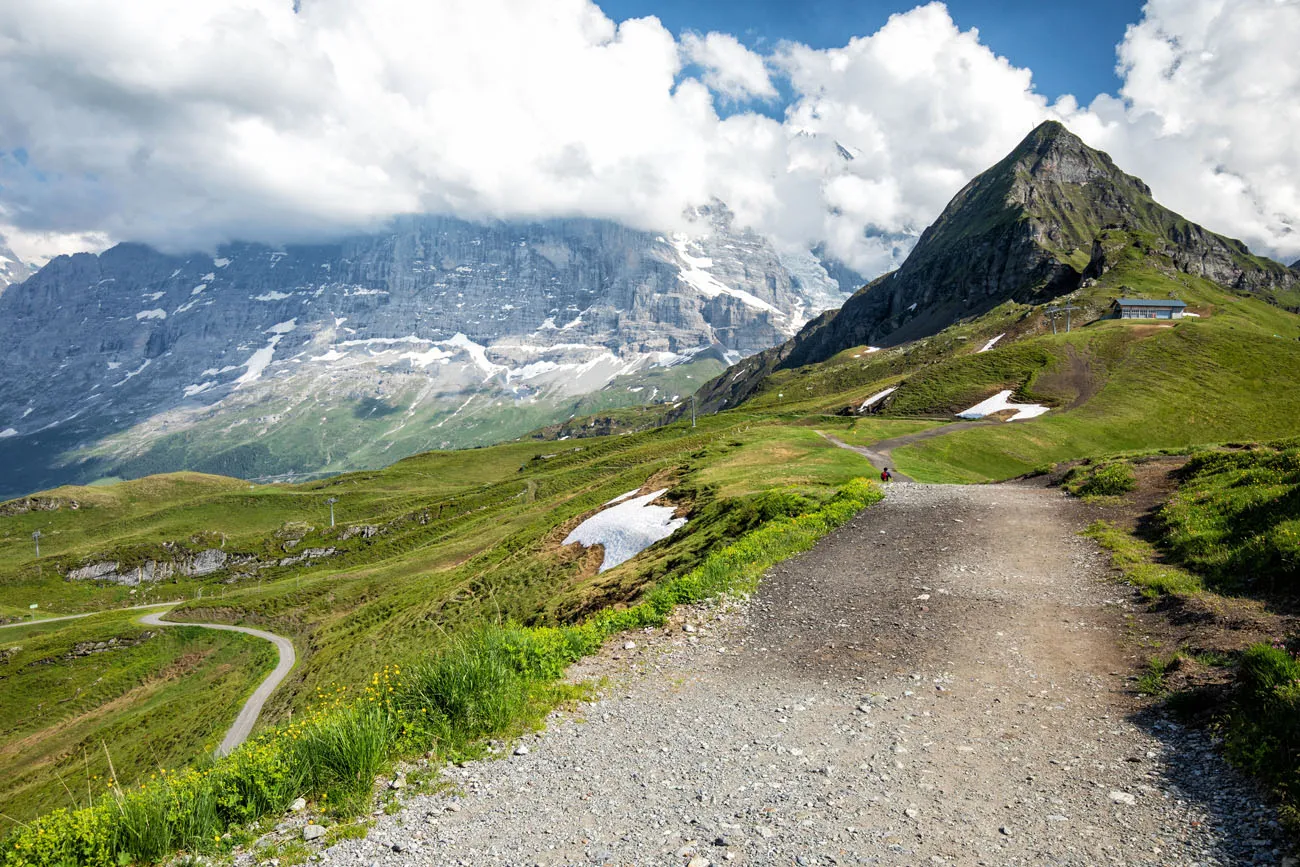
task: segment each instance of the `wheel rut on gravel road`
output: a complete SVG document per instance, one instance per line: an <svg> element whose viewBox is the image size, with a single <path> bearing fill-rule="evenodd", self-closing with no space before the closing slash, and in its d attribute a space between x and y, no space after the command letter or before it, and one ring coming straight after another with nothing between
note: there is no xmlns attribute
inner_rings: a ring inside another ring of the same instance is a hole
<svg viewBox="0 0 1300 867"><path fill-rule="evenodd" d="M403 814L378 817L368 840L342 842L324 853L326 862L354 863L384 854L383 864L781 864L1198 865L1279 863L1283 854L1274 814L1213 754L1207 738L1162 719L1131 692L1137 651L1126 614L1133 592L1110 582L1104 556L1077 533L1087 520L1081 506L1053 489L1018 485L926 486L903 483L811 551L773 568L753 599L725 610L689 609L665 629L634 635L575 667L574 678L607 678L596 701L553 716L546 732L526 738L527 753L446 770L455 794L411 797Z"/></svg>

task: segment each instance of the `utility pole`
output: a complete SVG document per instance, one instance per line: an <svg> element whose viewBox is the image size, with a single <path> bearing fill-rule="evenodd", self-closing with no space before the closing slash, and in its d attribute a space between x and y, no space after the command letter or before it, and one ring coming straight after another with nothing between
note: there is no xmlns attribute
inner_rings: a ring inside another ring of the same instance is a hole
<svg viewBox="0 0 1300 867"><path fill-rule="evenodd" d="M1049 307L1044 311L1052 323L1053 335L1058 333L1056 324L1057 318L1063 313L1066 318L1066 333L1069 333L1071 329L1071 312L1082 308L1069 304L1059 307Z"/></svg>
<svg viewBox="0 0 1300 867"><path fill-rule="evenodd" d="M338 497L330 497L327 501L330 507L330 525L332 529L335 525L335 521L334 504L338 502Z"/></svg>
<svg viewBox="0 0 1300 867"><path fill-rule="evenodd" d="M696 398L694 394L692 394L692 428L696 428Z"/></svg>
<svg viewBox="0 0 1300 867"><path fill-rule="evenodd" d="M40 555L39 539L42 537L42 533L38 530L31 534L35 544L35 554L38 559Z"/></svg>

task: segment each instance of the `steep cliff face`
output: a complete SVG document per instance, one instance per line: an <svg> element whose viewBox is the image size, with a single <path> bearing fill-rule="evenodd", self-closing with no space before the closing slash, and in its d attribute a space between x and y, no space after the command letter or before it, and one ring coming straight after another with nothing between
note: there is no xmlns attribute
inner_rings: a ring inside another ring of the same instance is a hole
<svg viewBox="0 0 1300 867"><path fill-rule="evenodd" d="M347 467L349 453L399 424L404 438L424 427L427 437L387 443L386 463L415 449L480 443L550 421L575 399L603 389L618 377L646 378L687 365L705 349L734 360L786 340L812 315L848 295L814 258L782 256L763 237L733 228L721 206L696 214L697 234L661 236L594 219L479 225L443 218L406 218L387 232L320 246L279 249L239 243L209 255L171 256L128 243L102 253L60 257L0 298L0 334L7 362L0 371L0 466L11 467L0 491L18 493L35 485L114 472L171 437L166 455L153 455L139 470L202 468L271 473ZM514 413L513 423L466 430L457 409L473 398L499 415ZM214 465L204 458L234 444L258 453ZM365 442L349 444L345 418L373 423ZM675 393L665 388L628 393L627 399L665 400ZM308 449L299 446L312 437L329 441Z"/></svg>
<svg viewBox="0 0 1300 867"><path fill-rule="evenodd" d="M746 360L708 387L706 401L710 406L733 405L747 397L771 370L820 362L847 348L865 344L889 346L932 334L966 317L978 315L1007 300L1035 303L1072 291L1088 276L1107 269L1105 246L1098 243L1105 231L1120 230L1168 260L1178 270L1278 302L1300 284L1300 277L1282 265L1250 254L1243 244L1208 231L1156 203L1146 183L1119 170L1108 155L1089 147L1059 123L1049 122L1038 127L1004 159L971 181L923 234L902 267L862 288L839 309L814 318L793 340Z"/></svg>

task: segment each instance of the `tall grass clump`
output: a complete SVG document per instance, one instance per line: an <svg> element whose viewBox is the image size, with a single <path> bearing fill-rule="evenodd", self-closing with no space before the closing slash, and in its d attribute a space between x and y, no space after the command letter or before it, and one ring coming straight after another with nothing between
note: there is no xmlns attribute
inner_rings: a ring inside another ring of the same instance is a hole
<svg viewBox="0 0 1300 867"><path fill-rule="evenodd" d="M1183 470L1179 490L1160 513L1166 529L1164 543L1169 551L1185 565L1205 575L1216 587L1257 592L1296 592L1300 578L1300 440L1292 439L1236 452L1207 452L1194 455Z"/></svg>
<svg viewBox="0 0 1300 867"><path fill-rule="evenodd" d="M1067 473L1062 482L1062 487L1073 495L1086 499L1114 496L1121 496L1136 489L1136 478L1133 468L1126 462L1107 462L1074 467Z"/></svg>
<svg viewBox="0 0 1300 867"><path fill-rule="evenodd" d="M1225 751L1235 764L1262 779L1277 791L1284 803L1284 813L1293 827L1300 823L1300 747L1300 664L1289 650L1279 645L1257 644L1243 652L1238 673L1236 693L1233 707L1222 723Z"/></svg>
<svg viewBox="0 0 1300 867"><path fill-rule="evenodd" d="M161 862L177 851L205 854L230 845L226 831L284 811L296 797L306 796L337 815L352 815L367 807L376 779L399 759L433 750L443 759L469 755L486 738L515 732L539 723L555 704L578 693L557 683L571 663L598 650L607 637L625 630L663 624L677 604L752 592L766 568L804 550L884 496L874 484L857 478L823 504L789 491L773 491L750 500L755 526L730 545L709 552L698 566L651 589L638 604L622 609L605 609L575 626L525 627L514 624L486 624L457 638L437 656L406 666L391 665L376 673L360 690L320 691L305 715L288 725L267 730L226 757L209 760L176 774L162 773L134 789L123 790L114 782L79 809L59 809L17 827L0 842L0 867L114 867Z"/></svg>

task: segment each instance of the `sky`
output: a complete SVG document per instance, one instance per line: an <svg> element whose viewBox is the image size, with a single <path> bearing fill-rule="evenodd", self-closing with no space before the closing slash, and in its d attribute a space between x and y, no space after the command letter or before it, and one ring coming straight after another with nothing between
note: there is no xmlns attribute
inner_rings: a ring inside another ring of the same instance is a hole
<svg viewBox="0 0 1300 867"><path fill-rule="evenodd" d="M1113 93L1122 83L1116 73L1116 48L1129 24L1140 20L1141 0L1093 0L1089 2L1044 2L1040 0L949 0L946 5L956 25L963 29L978 28L981 42L996 53L1032 70L1037 90L1053 100L1068 93L1087 103L1100 93ZM743 45L760 51L783 41L797 41L819 50L843 46L850 36L874 33L894 14L917 6L882 0L692 0L607 0L600 7L615 20L654 15L673 33L717 31L734 34Z"/></svg>
<svg viewBox="0 0 1300 867"><path fill-rule="evenodd" d="M959 0L918 4L838 0L696 0L186 0L40 0L0 0L0 233L28 260L135 239L172 252L207 250L234 239L284 244L377 229L398 214L439 213L479 219L607 218L654 231L694 230L688 215L695 206L722 200L741 222L790 250L819 245L867 277L896 266L916 237L969 179L999 159L1039 122L1055 118L1150 184L1158 200L1186 216L1290 263L1300 252L1300 0L1094 0L1088 3Z"/></svg>

